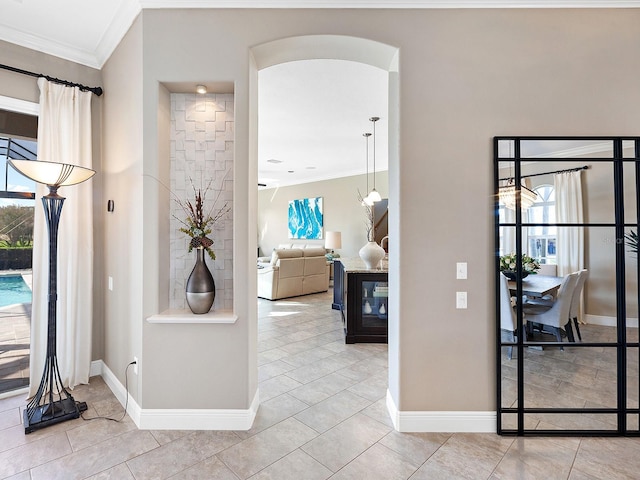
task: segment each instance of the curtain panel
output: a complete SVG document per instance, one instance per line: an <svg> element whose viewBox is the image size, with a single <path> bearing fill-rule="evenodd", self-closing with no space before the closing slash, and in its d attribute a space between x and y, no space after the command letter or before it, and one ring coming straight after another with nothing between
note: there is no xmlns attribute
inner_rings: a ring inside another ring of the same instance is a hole
<svg viewBox="0 0 640 480"><path fill-rule="evenodd" d="M88 181L77 185L60 188L58 193L66 198L61 214L58 237L57 308L57 357L63 384L70 388L83 383L88 383L91 359L93 276L93 231L92 182ZM91 133L91 92L82 92L78 88L55 84L40 77L38 84L40 91L40 110L38 124L38 160L73 164L93 169ZM48 308L49 260L48 250L49 246L47 227L40 199L49 192L46 186L38 184L36 191L33 261L33 288L30 365L30 395L35 395L41 378L46 356Z"/></svg>
<svg viewBox="0 0 640 480"><path fill-rule="evenodd" d="M584 223L583 210L581 171L559 173L554 176L556 203L556 219L558 223ZM584 268L584 227L558 227L557 234L557 275L563 277L571 273L579 271ZM583 292L579 307L579 319L582 324L583 300Z"/></svg>

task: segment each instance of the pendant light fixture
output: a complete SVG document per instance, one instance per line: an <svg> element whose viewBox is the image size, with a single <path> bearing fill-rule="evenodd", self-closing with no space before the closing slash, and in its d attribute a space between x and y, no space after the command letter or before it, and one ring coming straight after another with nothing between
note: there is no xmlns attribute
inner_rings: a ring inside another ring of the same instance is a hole
<svg viewBox="0 0 640 480"><path fill-rule="evenodd" d="M499 188L499 201L507 208L514 210L516 209L516 201L517 191L513 179L510 179L508 185ZM523 185L520 185L520 201L522 210L526 210L532 206L537 199L537 194Z"/></svg>
<svg viewBox="0 0 640 480"><path fill-rule="evenodd" d="M376 187L376 171L375 167L376 151L375 144L376 146L375 138L376 140L375 130L375 126L376 122L381 118L378 117L372 117L369 119L373 124L373 189L368 194L367 198L370 204L381 201L381 195L377 192Z"/></svg>
<svg viewBox="0 0 640 480"><path fill-rule="evenodd" d="M499 188L499 202L501 203L507 208L514 210L516 209L516 203L517 193L515 184L515 180L512 169L514 164L510 165L511 177L507 181L507 185ZM532 206L537 199L537 194L522 184L520 186L520 204L522 210L526 210ZM509 157L514 158L513 148L513 144L512 141L509 145Z"/></svg>
<svg viewBox="0 0 640 480"><path fill-rule="evenodd" d="M363 133L364 138L365 136L366 142L366 192L369 192L369 172L368 168L369 162L369 137L373 134L366 132L368 133ZM368 194L362 201L362 205L371 205L374 203L370 201Z"/></svg>

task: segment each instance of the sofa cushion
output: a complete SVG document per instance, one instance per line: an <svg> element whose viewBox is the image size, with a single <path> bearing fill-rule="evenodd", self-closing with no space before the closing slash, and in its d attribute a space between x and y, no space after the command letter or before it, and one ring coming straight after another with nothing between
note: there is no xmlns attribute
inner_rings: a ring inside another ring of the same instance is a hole
<svg viewBox="0 0 640 480"><path fill-rule="evenodd" d="M271 265L277 265L278 259L289 258L298 258L303 256L303 251L300 249L274 249L272 254L271 261Z"/></svg>
<svg viewBox="0 0 640 480"><path fill-rule="evenodd" d="M314 257L321 256L325 258L326 253L326 249L325 249L321 247L308 247L303 250L303 255L306 257Z"/></svg>
<svg viewBox="0 0 640 480"><path fill-rule="evenodd" d="M319 275L324 276L328 267L328 263L325 254L325 249L322 248L304 249L304 255L305 259L304 266L304 276Z"/></svg>

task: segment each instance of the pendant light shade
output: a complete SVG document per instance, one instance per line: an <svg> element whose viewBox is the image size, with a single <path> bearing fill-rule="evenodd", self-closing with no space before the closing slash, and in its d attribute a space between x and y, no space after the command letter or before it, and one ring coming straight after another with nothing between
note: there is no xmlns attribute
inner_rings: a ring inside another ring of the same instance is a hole
<svg viewBox="0 0 640 480"><path fill-rule="evenodd" d="M373 189L369 193L366 200L371 204L381 201L381 197L379 193L376 189L376 172L375 165L376 153L375 144L376 146L375 137L376 139L375 130L375 126L376 122L381 118L378 117L372 117L369 119L373 124Z"/></svg>
<svg viewBox="0 0 640 480"><path fill-rule="evenodd" d="M364 138L365 136L366 142L366 192L369 192L369 172L368 168L369 162L369 137L373 134L366 132L368 133L363 133ZM368 205L372 205L374 203L370 199L368 193L367 196L362 199L362 206Z"/></svg>
<svg viewBox="0 0 640 480"><path fill-rule="evenodd" d="M381 196L378 191L374 188L372 190L367 197L370 202L373 203L381 201Z"/></svg>

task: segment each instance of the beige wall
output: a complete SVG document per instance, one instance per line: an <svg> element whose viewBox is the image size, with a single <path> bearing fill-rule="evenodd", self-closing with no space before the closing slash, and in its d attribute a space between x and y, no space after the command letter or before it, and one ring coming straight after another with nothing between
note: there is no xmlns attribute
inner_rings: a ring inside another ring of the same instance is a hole
<svg viewBox="0 0 640 480"><path fill-rule="evenodd" d="M126 365L136 356L141 362L138 366L139 376L144 375L146 366L142 350L142 300L145 245L143 220L145 215L143 204L143 159L142 82L142 22L137 20L103 69L105 92L103 142L105 198L114 200L115 208L113 213L105 213L104 240L104 277L113 277L114 290L106 293L105 304L104 362L123 385ZM141 405L139 378L130 373L130 391L134 399Z"/></svg>
<svg viewBox="0 0 640 480"><path fill-rule="evenodd" d="M401 386L395 399L401 410L490 410L494 407L493 312L490 276L492 225L490 211L491 181L491 136L498 134L587 134L592 132L632 134L638 119L639 94L631 79L639 67L630 48L638 39L634 26L636 11L492 10L356 11L232 10L224 11L145 11L145 86L151 87L154 81L195 79L234 80L238 104L236 140L240 146L249 142L248 50L251 46L287 36L322 33L360 36L400 47L400 164L390 168L398 170L399 242L395 260L399 267L400 307L398 312ZM454 309L454 292L464 287L469 293L469 310ZM455 261L469 261L469 279L462 284L453 274ZM236 220L251 222L254 207L248 202L245 209L236 205ZM235 231L248 253L255 244L248 228ZM236 151L237 163L248 165L247 150ZM242 347L235 357L245 355L244 332L238 332ZM245 189L254 188L247 170ZM240 323L253 321L242 313ZM379 21L392 28L376 28ZM238 187L244 180L237 174Z"/></svg>
<svg viewBox="0 0 640 480"><path fill-rule="evenodd" d="M393 319L390 374L393 399L401 411L486 411L495 410L495 370L492 187L492 136L497 135L544 135L637 134L640 123L640 61L636 53L640 40L640 12L632 9L472 10L151 10L145 11L103 69L104 87L103 165L105 193L96 206L102 212L103 199L114 198L117 214L104 217L104 270L95 272L100 279L113 274L116 288L105 299L104 360L123 382L122 370L133 355L141 354L140 377L143 384L134 395L143 408L247 408L256 387L255 241L257 237L256 104L250 47L289 36L316 34L350 35L378 41L399 48L399 161L389 167L389 188L392 216L391 280L398 292L396 315ZM163 135L168 94L158 82L231 81L235 83L236 123L234 214L234 289L238 323L224 326L161 326L145 324L145 317L166 307L168 249L163 239L169 228L161 213L169 201L142 174L167 175L168 155ZM98 72L3 43L0 55L3 62L89 83L98 83ZM37 96L19 80L0 71L0 94L35 100ZM468 290L469 310L455 310L455 291ZM468 261L469 280L455 280L455 262Z"/></svg>
<svg viewBox="0 0 640 480"><path fill-rule="evenodd" d="M358 251L367 242L364 209L357 201L358 190L364 194L366 187L366 179L364 175L358 175L331 180L301 184L287 187L263 189L258 192L258 244L262 255L266 256L281 243L306 243L324 246L324 240L293 240L288 238L287 212L289 200L319 196L323 197L324 219L324 231L341 231L342 248L337 251L342 257L358 257ZM376 188L384 199L388 197L388 172L376 172Z"/></svg>
<svg viewBox="0 0 640 480"><path fill-rule="evenodd" d="M491 137L508 134L635 134L640 123L640 91L635 85L640 65L634 50L640 39L636 10L344 10L236 10L144 11L143 78L129 75L129 81L142 83L144 94L144 170L153 172L157 166L158 81L234 81L236 97L235 271L238 323L230 327L200 330L144 328L145 353L162 365L174 365L175 375L194 363L181 360L202 343L211 351L199 357L197 364L207 363L211 372L199 380L207 385L202 395L209 394L209 383L224 387L226 393L212 392L210 405L246 407L255 388L252 345L255 341L254 271L257 207L255 190L256 176L250 155L255 146L255 112L252 108L250 47L288 36L315 34L351 35L383 42L400 49L399 162L389 167L389 197L397 210L396 247L391 250L399 301L395 322L397 359L390 374L397 377L397 388L391 389L400 410L459 410L486 411L495 409L495 353L491 256L493 246ZM152 195L144 197L145 271L155 275L159 246L157 220L149 219L158 213L157 199ZM145 316L160 305L157 285L144 285ZM161 393L170 378L157 369L149 380L149 393ZM455 290L469 291L469 310L455 310ZM469 261L469 280L455 280L455 262ZM153 401L152 406L169 406L178 402L199 403L188 394L169 402ZM181 334L178 350L168 350L164 337Z"/></svg>

